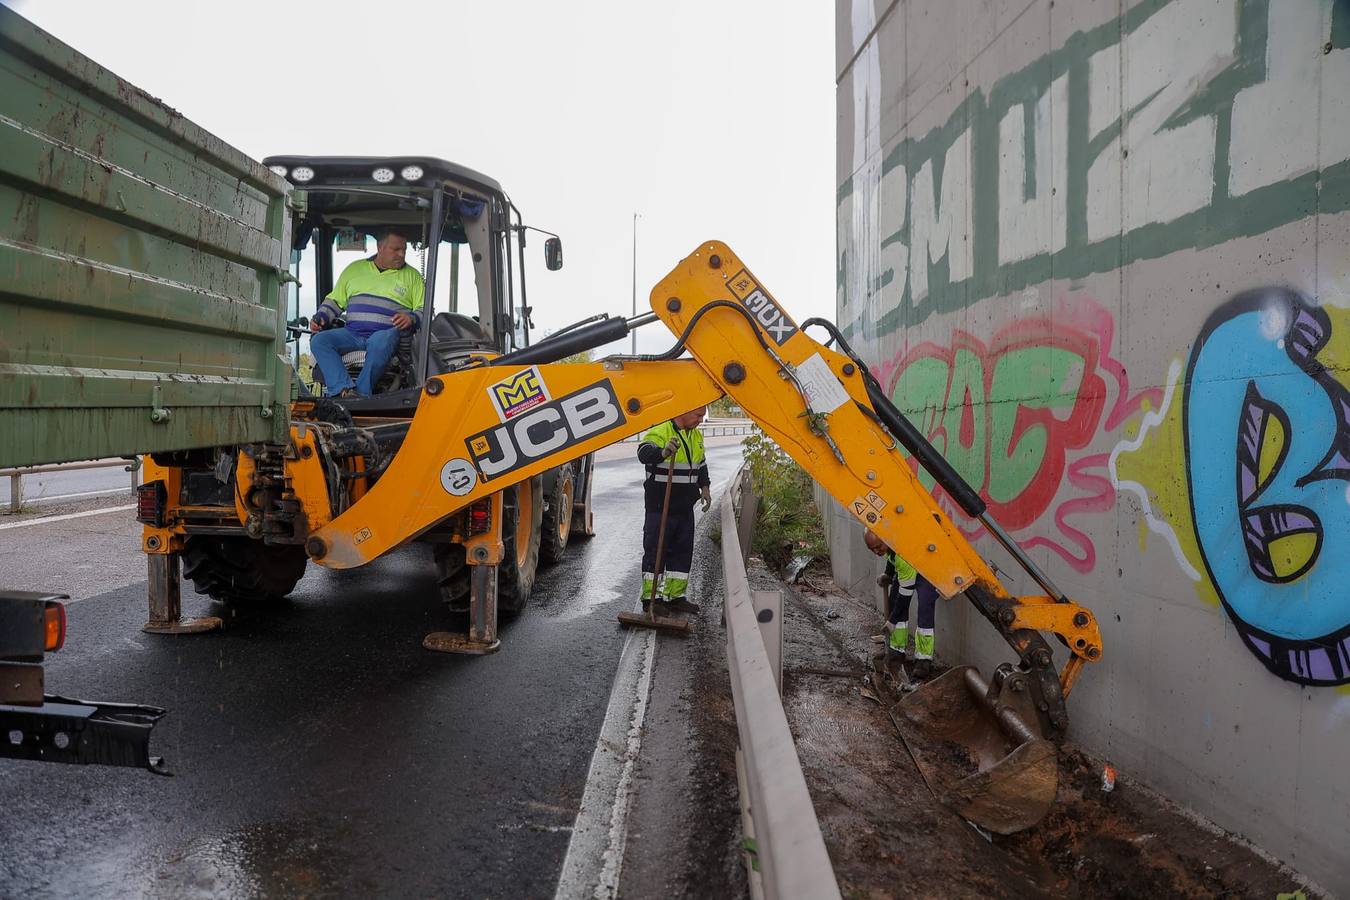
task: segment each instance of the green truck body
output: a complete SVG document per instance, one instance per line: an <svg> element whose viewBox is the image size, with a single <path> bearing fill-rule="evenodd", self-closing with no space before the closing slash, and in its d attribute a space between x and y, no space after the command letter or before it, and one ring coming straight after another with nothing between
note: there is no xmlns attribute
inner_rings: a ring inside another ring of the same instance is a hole
<svg viewBox="0 0 1350 900"><path fill-rule="evenodd" d="M0 5L0 467L246 443L285 441L292 379L284 342L290 231L287 182L143 92Z"/></svg>

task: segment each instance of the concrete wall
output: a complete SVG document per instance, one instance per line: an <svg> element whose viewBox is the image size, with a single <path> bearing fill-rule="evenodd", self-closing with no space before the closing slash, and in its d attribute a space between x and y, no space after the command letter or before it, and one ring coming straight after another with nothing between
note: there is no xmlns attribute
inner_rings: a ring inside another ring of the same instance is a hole
<svg viewBox="0 0 1350 900"><path fill-rule="evenodd" d="M1105 658L1087 670L1070 700L1074 738L1338 892L1350 893L1350 309L1350 3L1345 0L1018 0L837 0L838 114L838 320L896 401L988 499L996 516L1070 594L1095 610L1104 631ZM960 601L942 605L938 652L989 666L1011 654ZM830 516L839 580L865 592L877 563L861 551L856 522L836 509ZM1038 592L979 531L970 530L1016 592Z"/></svg>

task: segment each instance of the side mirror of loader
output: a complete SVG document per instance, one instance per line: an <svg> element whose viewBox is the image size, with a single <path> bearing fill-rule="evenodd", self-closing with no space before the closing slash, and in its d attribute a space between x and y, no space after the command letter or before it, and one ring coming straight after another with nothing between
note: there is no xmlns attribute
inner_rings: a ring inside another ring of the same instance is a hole
<svg viewBox="0 0 1350 900"><path fill-rule="evenodd" d="M563 266L563 255L561 239L555 236L546 239L544 247L546 266L548 270L553 271L560 270Z"/></svg>

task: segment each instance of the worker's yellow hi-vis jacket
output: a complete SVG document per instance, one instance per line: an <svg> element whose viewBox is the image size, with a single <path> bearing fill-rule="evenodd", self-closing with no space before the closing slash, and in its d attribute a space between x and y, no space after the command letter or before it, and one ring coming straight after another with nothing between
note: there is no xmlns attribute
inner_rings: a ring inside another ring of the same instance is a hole
<svg viewBox="0 0 1350 900"><path fill-rule="evenodd" d="M649 507L653 499L659 505L663 499L671 460L662 457L663 450L672 437L678 438L679 444L674 457L674 470L672 475L671 510L690 508L698 500L702 487L710 485L702 432L697 429L683 430L676 427L672 420L653 427L644 434L638 449L638 458L646 467L646 493Z"/></svg>

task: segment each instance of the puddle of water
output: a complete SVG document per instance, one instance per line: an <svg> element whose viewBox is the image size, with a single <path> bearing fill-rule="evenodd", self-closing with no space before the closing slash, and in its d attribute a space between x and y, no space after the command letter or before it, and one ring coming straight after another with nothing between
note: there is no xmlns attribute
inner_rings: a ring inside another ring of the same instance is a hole
<svg viewBox="0 0 1350 900"><path fill-rule="evenodd" d="M259 897L303 897L340 894L350 877L343 853L337 849L341 836L319 826L285 822L250 824L220 835L198 838L165 852L147 873L144 896L172 898Z"/></svg>

